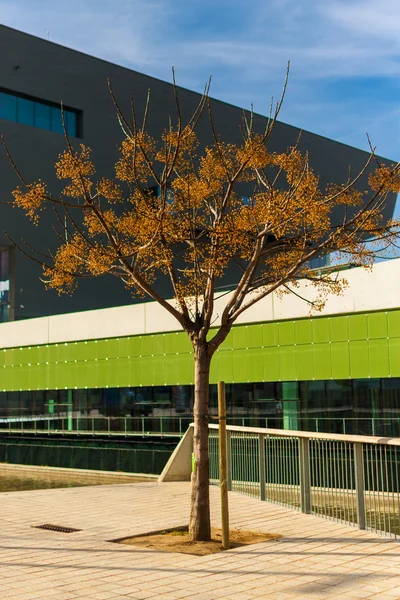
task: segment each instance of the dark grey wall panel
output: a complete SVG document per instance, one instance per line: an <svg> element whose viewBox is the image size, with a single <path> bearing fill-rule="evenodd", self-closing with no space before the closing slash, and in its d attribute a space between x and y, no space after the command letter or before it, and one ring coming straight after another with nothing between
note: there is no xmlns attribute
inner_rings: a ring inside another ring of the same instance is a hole
<svg viewBox="0 0 400 600"><path fill-rule="evenodd" d="M163 130L174 107L170 84L0 25L0 89L9 90L55 103L63 102L66 106L83 111L83 142L93 148L93 157L100 175L112 176L114 164L122 137L107 87L107 78L111 79L115 93L120 100L123 109L129 110L130 96L134 97L141 111L150 87L152 97L149 118L149 132L156 137ZM15 295L16 319L125 304L131 302L131 296L118 281L108 277L82 282L73 297L59 296L53 291L46 291L40 279L42 268L17 252L15 264L16 278ZM52 191L60 190L60 183L55 179L54 164L64 147L63 135L0 119L0 132L4 133L11 151L24 176L29 180L40 177L48 182ZM319 174L322 184L332 181L340 182L347 178L349 165L355 174L367 160L367 153L304 131L301 137L300 149L308 150L313 168ZM52 230L56 219L49 213L43 215L39 229L28 221L20 210L0 205L0 244L9 243L3 232L5 230L16 239L26 238L34 246L46 251L56 248L57 239ZM234 142L240 140L239 124L242 118L242 110L222 102L213 101L215 123L223 139ZM7 201L18 182L5 154L0 152L0 201ZM278 122L271 140L271 148L282 151L296 142L300 131L296 128ZM199 99L199 94L181 89L180 94L182 113L189 116ZM205 116L199 130L200 141L204 145L211 142L211 131ZM265 118L255 115L255 127L262 129L265 125ZM394 204L394 196L385 216L389 218ZM160 283L165 295L169 293L169 287ZM365 190L366 178L360 184Z"/></svg>

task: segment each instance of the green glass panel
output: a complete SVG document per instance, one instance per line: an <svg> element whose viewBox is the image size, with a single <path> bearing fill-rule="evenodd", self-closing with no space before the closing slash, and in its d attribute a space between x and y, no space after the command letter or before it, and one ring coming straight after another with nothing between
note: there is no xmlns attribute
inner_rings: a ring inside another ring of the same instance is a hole
<svg viewBox="0 0 400 600"><path fill-rule="evenodd" d="M235 350L233 353L233 381L238 382L245 382L249 380L247 365L248 367L248 350L244 349L245 350Z"/></svg>
<svg viewBox="0 0 400 600"><path fill-rule="evenodd" d="M30 355L29 349L27 347L23 347L23 348L19 350L18 356L19 364L23 365L27 365L30 361L29 359Z"/></svg>
<svg viewBox="0 0 400 600"><path fill-rule="evenodd" d="M267 323L262 325L263 335L263 343L264 347L274 347L278 345L278 325L275 323Z"/></svg>
<svg viewBox="0 0 400 600"><path fill-rule="evenodd" d="M106 340L105 339L107 351L107 356L109 359L113 358L117 358L118 354L118 342L117 338L110 338Z"/></svg>
<svg viewBox="0 0 400 600"><path fill-rule="evenodd" d="M300 320L295 322L295 344L308 344L313 341L312 320Z"/></svg>
<svg viewBox="0 0 400 600"><path fill-rule="evenodd" d="M264 348L262 355L263 356L264 374L264 381L279 381L281 377L279 349L277 348Z"/></svg>
<svg viewBox="0 0 400 600"><path fill-rule="evenodd" d="M74 374L74 387L80 388L84 388L88 383L88 374L87 363L82 362L78 361L80 362L75 363ZM50 370L50 379L52 376L53 367ZM48 387L54 387L54 384ZM58 377L55 378L58 379ZM57 368L56 371L57 373Z"/></svg>
<svg viewBox="0 0 400 600"><path fill-rule="evenodd" d="M99 359L113 358L110 354L110 350L109 341L104 339L102 340L98 340L96 346L97 350L96 357Z"/></svg>
<svg viewBox="0 0 400 600"><path fill-rule="evenodd" d="M295 378L303 380L312 380L314 377L314 353L312 345L296 345L296 354L297 374Z"/></svg>
<svg viewBox="0 0 400 600"><path fill-rule="evenodd" d="M65 364L66 382L65 384L68 388L73 389L76 385L76 377L77 363L73 362L68 362L70 363Z"/></svg>
<svg viewBox="0 0 400 600"><path fill-rule="evenodd" d="M154 355L163 356L166 354L171 354L176 352L174 344L175 337L170 334L158 334L151 337L152 341L152 352Z"/></svg>
<svg viewBox="0 0 400 600"><path fill-rule="evenodd" d="M378 378L384 377L388 377L390 375L389 358L389 347L388 340L384 339L382 340L375 339L369 341L369 352L370 376Z"/></svg>
<svg viewBox="0 0 400 600"><path fill-rule="evenodd" d="M234 381L233 353L232 351L226 351L219 353L219 376L220 380L228 382Z"/></svg>
<svg viewBox="0 0 400 600"><path fill-rule="evenodd" d="M95 341L89 341L86 343L84 343L85 351L85 357L87 360L91 360L99 357L98 352L98 342L94 340ZM69 354L68 354L66 359L68 360Z"/></svg>
<svg viewBox="0 0 400 600"><path fill-rule="evenodd" d="M278 328L279 342L280 345L294 345L295 341L294 321L283 321L278 324Z"/></svg>
<svg viewBox="0 0 400 600"><path fill-rule="evenodd" d="M59 378L58 373L58 368L57 370L58 365L47 365L44 371L46 374L46 386L50 389L55 389L56 387L60 387L58 382ZM76 386L79 383L75 383Z"/></svg>
<svg viewBox="0 0 400 600"><path fill-rule="evenodd" d="M248 326L248 348L260 348L264 345L263 342L263 328L261 324L254 325Z"/></svg>
<svg viewBox="0 0 400 600"><path fill-rule="evenodd" d="M131 371L132 361L133 359L122 358L118 358L116 362L117 377L118 381L118 385L131 386L131 380L133 379Z"/></svg>
<svg viewBox="0 0 400 600"><path fill-rule="evenodd" d="M337 342L331 344L331 357L332 371L331 375L333 379L345 379L350 377L350 368L349 345L347 342Z"/></svg>
<svg viewBox="0 0 400 600"><path fill-rule="evenodd" d="M359 341L351 341L349 345L350 355L350 376L353 378L367 378L370 374L369 358L368 343L366 340L361 340Z"/></svg>
<svg viewBox="0 0 400 600"><path fill-rule="evenodd" d="M167 355L164 359L166 371L166 378L164 383L173 384L180 384L180 372L179 365L180 359L179 355Z"/></svg>
<svg viewBox="0 0 400 600"><path fill-rule="evenodd" d="M37 364L35 363L39 362L39 347L37 346L32 346L30 350L28 348L29 354L29 358L28 362L29 362L32 364ZM0 353L3 357L3 353L1 351Z"/></svg>
<svg viewBox="0 0 400 600"><path fill-rule="evenodd" d="M148 356L154 354L153 336L149 335L145 336L141 336L141 355L144 356Z"/></svg>
<svg viewBox="0 0 400 600"><path fill-rule="evenodd" d="M331 344L327 343L320 343L312 345L313 351L314 379L319 380L330 379L332 376L331 347ZM298 377L305 380L306 379L301 376Z"/></svg>
<svg viewBox="0 0 400 600"><path fill-rule="evenodd" d="M148 362L146 358L140 358L135 360L132 367L135 371L135 377L138 377L138 384L149 386L156 384L160 385L159 378L157 378L157 384L154 380L153 374L153 370L151 366ZM158 358L153 360L159 360Z"/></svg>
<svg viewBox="0 0 400 600"><path fill-rule="evenodd" d="M216 383L221 380L220 376L219 375L219 370L220 356L226 352L224 351L222 352L216 352L213 357L211 361L210 370L210 383Z"/></svg>
<svg viewBox="0 0 400 600"><path fill-rule="evenodd" d="M153 373L153 380L154 385L163 385L167 383L167 376L168 378L166 361L164 357L155 357L151 364L151 369Z"/></svg>
<svg viewBox="0 0 400 600"><path fill-rule="evenodd" d="M333 342L337 342L341 341L346 342L349 340L348 325L348 318L344 316L342 317L333 317L329 319L330 325L330 340Z"/></svg>
<svg viewBox="0 0 400 600"><path fill-rule="evenodd" d="M233 349L233 335L232 330L228 335L224 342L220 345L219 350ZM211 331L207 337L208 340L210 340L216 332L216 330L211 330Z"/></svg>
<svg viewBox="0 0 400 600"><path fill-rule="evenodd" d="M283 381L288 380L295 380L297 376L296 369L296 347L282 347L282 345L279 349L280 366L280 370L281 374L280 377Z"/></svg>
<svg viewBox="0 0 400 600"><path fill-rule="evenodd" d="M134 336L136 337L129 338L128 347L128 356L132 356L131 357L135 356L140 357L142 354L142 340L141 336Z"/></svg>
<svg viewBox="0 0 400 600"><path fill-rule="evenodd" d="M360 314L356 315L350 315L348 319L349 339L352 340L364 340L368 337L367 322L367 318L365 314Z"/></svg>
<svg viewBox="0 0 400 600"><path fill-rule="evenodd" d="M142 353L142 340L141 336L137 335L132 337L127 338L123 338L124 340L124 356L140 356Z"/></svg>
<svg viewBox="0 0 400 600"><path fill-rule="evenodd" d="M193 384L194 380L194 364L193 355L185 354L180 358L179 363L179 377L178 382L183 385ZM216 356L213 356L212 362L216 360Z"/></svg>
<svg viewBox="0 0 400 600"><path fill-rule="evenodd" d="M236 349L242 349L248 347L248 326L237 326L232 329L231 334L233 337L233 347Z"/></svg>
<svg viewBox="0 0 400 600"><path fill-rule="evenodd" d="M120 358L130 356L133 354L132 342L132 338L128 337L118 338L118 357Z"/></svg>
<svg viewBox="0 0 400 600"><path fill-rule="evenodd" d="M0 390L4 390L2 389L8 390L9 388L9 383L11 378L10 373L11 369L4 368L0 368Z"/></svg>
<svg viewBox="0 0 400 600"><path fill-rule="evenodd" d="M312 319L313 341L315 343L330 342L330 322L329 318L315 318L317 319Z"/></svg>
<svg viewBox="0 0 400 600"><path fill-rule="evenodd" d="M1 350L0 351L0 367L1 369L4 365L5 367L6 359L6 353Z"/></svg>
<svg viewBox="0 0 400 600"><path fill-rule="evenodd" d="M36 368L36 365L29 368L28 366L28 369L30 369L29 377L29 381L30 385L29 386L27 386L34 390L38 388L43 389L43 383L41 380L41 374L40 370ZM0 388L2 388L2 384L0 381ZM0 370L0 377L2 373Z"/></svg>
<svg viewBox="0 0 400 600"><path fill-rule="evenodd" d="M95 364L96 364L97 378L97 383L98 387L104 387L109 384L107 384L107 380L106 363L107 362L109 361L101 360L97 360Z"/></svg>
<svg viewBox="0 0 400 600"><path fill-rule="evenodd" d="M148 368L146 371L146 365L145 361L141 358L137 358L133 359L130 359L129 363L129 367L130 379L133 385L140 385L145 383L145 379L144 374L148 372Z"/></svg>
<svg viewBox="0 0 400 600"><path fill-rule="evenodd" d="M386 338L388 334L387 331L387 316L385 312L378 313L372 313L367 315L368 338L373 339Z"/></svg>
<svg viewBox="0 0 400 600"><path fill-rule="evenodd" d="M118 387L117 359L110 359L105 361L104 365L106 382L106 386L111 387Z"/></svg>
<svg viewBox="0 0 400 600"><path fill-rule="evenodd" d="M69 360L68 347L64 346L64 344L56 344L55 346L56 360L58 362L64 362L65 360Z"/></svg>
<svg viewBox="0 0 400 600"><path fill-rule="evenodd" d="M57 348L54 344L53 352L55 352L57 359L60 354L59 348L62 348L63 361L67 360L67 362L74 362L77 358L77 345L73 342L68 342L63 344L59 344ZM49 358L50 353L46 354Z"/></svg>
<svg viewBox="0 0 400 600"><path fill-rule="evenodd" d="M246 352L247 356L247 370L246 377L245 381L255 382L259 382L264 380L265 375L264 374L265 353L263 349L253 348L255 349L250 349Z"/></svg>
<svg viewBox="0 0 400 600"><path fill-rule="evenodd" d="M394 338L389 340L389 351L390 373L391 377L400 377L400 338Z"/></svg>
<svg viewBox="0 0 400 600"><path fill-rule="evenodd" d="M189 336L185 333L180 333L176 335L177 343L177 351L180 353L188 353L192 351L192 345L190 341Z"/></svg>
<svg viewBox="0 0 400 600"><path fill-rule="evenodd" d="M388 333L389 337L393 338L394 337L400 337L400 311L389 311L387 315L388 329Z"/></svg>
<svg viewBox="0 0 400 600"><path fill-rule="evenodd" d="M73 359L74 360L85 360L86 356L85 342L76 342L72 345Z"/></svg>
<svg viewBox="0 0 400 600"><path fill-rule="evenodd" d="M14 363L14 349L7 349L5 353L5 362L6 366L12 366Z"/></svg>

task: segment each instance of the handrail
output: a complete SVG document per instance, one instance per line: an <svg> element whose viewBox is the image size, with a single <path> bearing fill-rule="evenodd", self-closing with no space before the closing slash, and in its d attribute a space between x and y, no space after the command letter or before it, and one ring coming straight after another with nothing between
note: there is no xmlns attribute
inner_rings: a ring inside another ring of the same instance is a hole
<svg viewBox="0 0 400 600"><path fill-rule="evenodd" d="M234 491L310 513L394 537L400 538L400 438L324 433L266 428L257 428L227 425L228 489ZM209 424L210 483L219 482L218 439L218 424Z"/></svg>
<svg viewBox="0 0 400 600"><path fill-rule="evenodd" d="M336 434L320 432L313 432L301 430L286 430L280 429L247 427L227 425L227 431L247 433L271 435L285 437L294 437L312 439L316 439L360 443L378 444L400 446L400 438L396 438L372 436L358 435ZM209 429L214 429L218 430L218 425L213 424L209 424ZM191 422L190 427L195 426Z"/></svg>

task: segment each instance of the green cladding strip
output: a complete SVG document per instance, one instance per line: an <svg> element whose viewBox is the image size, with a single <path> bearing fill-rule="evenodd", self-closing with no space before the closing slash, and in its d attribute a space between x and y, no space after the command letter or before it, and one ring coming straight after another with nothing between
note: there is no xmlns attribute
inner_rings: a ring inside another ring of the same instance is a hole
<svg viewBox="0 0 400 600"><path fill-rule="evenodd" d="M322 317L236 326L213 359L211 371L211 382L222 380L229 382L281 381L400 377L400 309L392 311L329 317ZM187 384L193 384L193 355L189 339L183 331L163 334L144 335L79 342L73 342L7 349L0 352L0 390L9 391L47 389L95 388Z"/></svg>

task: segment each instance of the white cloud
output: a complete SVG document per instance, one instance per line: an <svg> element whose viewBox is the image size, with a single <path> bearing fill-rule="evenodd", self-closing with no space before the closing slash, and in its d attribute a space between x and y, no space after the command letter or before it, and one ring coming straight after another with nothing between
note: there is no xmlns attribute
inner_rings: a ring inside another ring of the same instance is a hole
<svg viewBox="0 0 400 600"><path fill-rule="evenodd" d="M279 96L287 60L292 62L290 82L283 118L297 125L365 148L364 131L369 131L379 142L381 154L400 156L399 107L395 97L377 98L364 85L357 96L353 83L377 77L376 86L396 81L400 73L400 12L397 0L327 0L245 0L118 0L71 0L67 3L56 3L52 0L0 0L0 19L5 24L45 38L49 30L50 40L169 81L171 65L176 66L179 84L199 91L211 73L213 77L212 93L223 100L248 107L252 102L258 112L267 112L271 95ZM342 92L333 93L336 83Z"/></svg>

